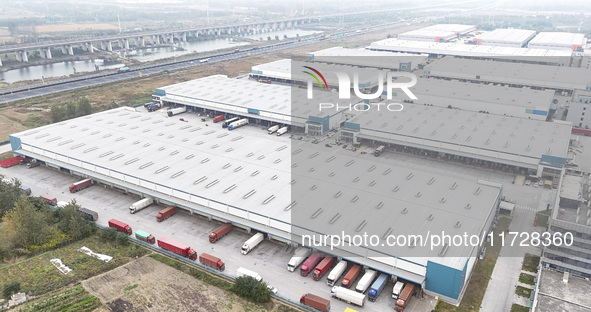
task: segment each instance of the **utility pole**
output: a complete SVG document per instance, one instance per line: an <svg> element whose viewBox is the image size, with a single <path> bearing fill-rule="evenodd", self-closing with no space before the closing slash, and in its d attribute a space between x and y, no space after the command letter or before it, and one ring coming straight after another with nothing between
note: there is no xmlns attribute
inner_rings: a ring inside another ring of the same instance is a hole
<svg viewBox="0 0 591 312"><path fill-rule="evenodd" d="M120 22L119 13L117 12L118 23L119 27L119 33L122 33L121 25Z"/></svg>

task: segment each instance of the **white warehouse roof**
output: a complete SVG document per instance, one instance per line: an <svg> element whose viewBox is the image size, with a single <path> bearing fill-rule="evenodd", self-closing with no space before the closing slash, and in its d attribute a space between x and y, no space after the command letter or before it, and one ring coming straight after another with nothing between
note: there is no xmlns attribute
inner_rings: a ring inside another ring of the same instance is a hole
<svg viewBox="0 0 591 312"><path fill-rule="evenodd" d="M456 33L452 31L446 31L431 29L433 30L422 29L418 29L399 34L398 37L402 40L414 40L433 41L437 41L441 39L446 40L452 39L452 38L456 37Z"/></svg>
<svg viewBox="0 0 591 312"><path fill-rule="evenodd" d="M458 42L449 42L445 43L403 40L393 38L386 39L374 42L367 48L371 50L411 53L421 53L443 55L448 55L470 57L483 57L498 58L502 57L509 58L536 57L555 58L557 62L559 57L570 57L572 52L561 50L538 49L496 46L471 45Z"/></svg>
<svg viewBox="0 0 591 312"><path fill-rule="evenodd" d="M359 124L360 130L358 136L363 138L429 149L437 151L531 168L537 168L542 155L547 155L566 158L569 144L571 128L570 123L556 123L452 109L414 104L405 104L403 111L393 112L386 111L379 113L374 110L360 115L350 123Z"/></svg>
<svg viewBox="0 0 591 312"><path fill-rule="evenodd" d="M463 233L481 235L489 223L500 193L500 186L475 180L471 177L459 178L393 164L369 155L352 154L342 155L344 150L331 149L283 137L269 136L265 133L253 135L253 131L266 132L254 127L246 127L230 131L214 125L207 127L201 122L184 122L155 113L140 113L128 108L120 108L13 134L11 140L16 153L39 159L114 184L120 184L148 195L158 197L179 205L264 231L289 240L294 213L300 213L310 222L304 225L329 231L355 229L364 220L363 231L381 236L391 228L396 230L392 234L422 234L444 230L448 234ZM470 255L474 255L474 247L450 246L443 257L439 256L440 249L436 249L417 260L424 266L428 260L462 269ZM408 248L393 248L391 256L407 252ZM347 250L363 257L365 250L353 248ZM322 211L308 218L309 211L315 212L317 207L322 207ZM294 184L305 193L294 192ZM335 196L334 191L342 192L343 196ZM362 217L358 211L366 211Z"/></svg>
<svg viewBox="0 0 591 312"><path fill-rule="evenodd" d="M390 69L399 70L402 63L411 63L411 70L417 69L418 64L425 64L428 58L427 54L422 55L386 52L382 51L375 51L362 48L354 49L339 47L334 47L312 52L308 54L309 61L348 65Z"/></svg>
<svg viewBox="0 0 591 312"><path fill-rule="evenodd" d="M486 60L479 60L452 58L446 57L432 63L425 67L428 76L443 77L455 79L469 80L528 86L546 88L572 90L577 89L585 89L590 81L591 70L583 68L544 65L521 63L502 62Z"/></svg>
<svg viewBox="0 0 591 312"><path fill-rule="evenodd" d="M416 104L431 104L441 107L446 107L450 105L454 108L471 111L486 111L493 114L535 119L545 121L554 97L554 90L538 90L526 88L518 88L489 84L481 84L419 77L416 84L410 89L418 99L412 101ZM400 92L394 100L401 102L408 98Z"/></svg>
<svg viewBox="0 0 591 312"><path fill-rule="evenodd" d="M578 46L582 47L586 44L585 35L581 33L555 32L541 32L537 35L529 42L530 46L559 47L563 47L567 48L572 49L573 46Z"/></svg>
<svg viewBox="0 0 591 312"><path fill-rule="evenodd" d="M431 30L446 31L453 32L456 34L465 34L472 31L476 30L476 26L474 25L456 24L437 24L435 25L429 26L421 29L424 30Z"/></svg>
<svg viewBox="0 0 591 312"><path fill-rule="evenodd" d="M516 29L495 29L495 30L477 35L474 38L475 41L480 42L479 44L486 45L508 45L506 44L514 45L520 47L525 45L529 40L535 36L536 32L532 30Z"/></svg>

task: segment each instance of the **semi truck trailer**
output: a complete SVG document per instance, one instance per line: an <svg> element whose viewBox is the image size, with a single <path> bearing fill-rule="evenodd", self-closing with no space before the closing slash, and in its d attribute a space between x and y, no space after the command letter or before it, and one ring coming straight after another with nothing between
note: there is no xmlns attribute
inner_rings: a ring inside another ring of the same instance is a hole
<svg viewBox="0 0 591 312"><path fill-rule="evenodd" d="M225 264L218 258L214 256L204 253L202 253L199 257L199 262L203 264L216 269L220 271L224 271L225 269Z"/></svg>
<svg viewBox="0 0 591 312"><path fill-rule="evenodd" d="M210 233L209 238L210 243L214 243L230 232L233 228L232 224L230 223L226 223L215 229Z"/></svg>
<svg viewBox="0 0 591 312"><path fill-rule="evenodd" d="M301 246L296 249L294 255L288 262L287 267L288 271L292 272L296 270L294 269L297 267L312 253L311 249Z"/></svg>
<svg viewBox="0 0 591 312"><path fill-rule="evenodd" d="M396 302L395 311L401 312L404 311L413 294L415 289L415 285L411 283L407 283L404 287L398 298Z"/></svg>
<svg viewBox="0 0 591 312"><path fill-rule="evenodd" d="M164 249L180 255L188 258L191 260L197 260L197 255L196 251L189 246L184 244L165 237L161 237L163 238L158 239L158 246Z"/></svg>
<svg viewBox="0 0 591 312"><path fill-rule="evenodd" d="M228 130L233 130L237 128L241 127L248 124L248 119L244 118L237 121L233 122L232 123L228 125Z"/></svg>
<svg viewBox="0 0 591 312"><path fill-rule="evenodd" d="M223 115L218 115L219 116L215 116L213 119L213 123L216 123L224 120L225 118L225 116Z"/></svg>
<svg viewBox="0 0 591 312"><path fill-rule="evenodd" d="M257 246L264 240L264 234L262 233L257 233L247 240L243 245L241 251L241 253L245 255L247 254Z"/></svg>
<svg viewBox="0 0 591 312"><path fill-rule="evenodd" d="M314 270L313 275L313 279L316 281L320 280L324 275L329 270L333 263L333 257L326 257L318 264Z"/></svg>
<svg viewBox="0 0 591 312"><path fill-rule="evenodd" d="M395 300L397 300L405 284L405 283L401 281L397 281L394 286L393 288L392 297Z"/></svg>
<svg viewBox="0 0 591 312"><path fill-rule="evenodd" d="M302 296L300 300L300 303L311 307L324 312L329 312L330 310L330 300L325 299L321 297L308 293Z"/></svg>
<svg viewBox="0 0 591 312"><path fill-rule="evenodd" d="M93 221L97 221L98 219L98 213L92 210L80 207L79 210L81 212L85 214L85 216L86 216Z"/></svg>
<svg viewBox="0 0 591 312"><path fill-rule="evenodd" d="M361 266L357 264L354 264L349 270L346 274L341 283L341 286L346 288L350 288L355 281L359 275L361 271Z"/></svg>
<svg viewBox="0 0 591 312"><path fill-rule="evenodd" d="M168 117L172 117L172 116L180 114L186 112L186 107L182 106L184 107L180 107L171 109L170 108L167 112Z"/></svg>
<svg viewBox="0 0 591 312"><path fill-rule="evenodd" d="M331 291L332 297L336 298L345 302L356 305L362 307L364 304L366 296L364 294L342 287L334 286Z"/></svg>
<svg viewBox="0 0 591 312"><path fill-rule="evenodd" d="M170 206L164 209L159 212L156 218L157 222L161 222L166 219L175 214L177 210L178 209L174 206Z"/></svg>
<svg viewBox="0 0 591 312"><path fill-rule="evenodd" d="M238 277L245 276L249 276L260 282L261 280L262 282L262 277L257 273L255 272L242 267L237 268L237 272L236 276Z"/></svg>
<svg viewBox="0 0 591 312"><path fill-rule="evenodd" d="M284 127L283 127L277 130L277 136L280 136L288 131L288 127L286 126Z"/></svg>
<svg viewBox="0 0 591 312"><path fill-rule="evenodd" d="M368 293L368 300L372 302L375 302L377 298L380 294L384 288L388 280L388 275L384 273L381 273L372 285Z"/></svg>
<svg viewBox="0 0 591 312"><path fill-rule="evenodd" d="M109 228L110 227L115 228L117 231L130 235L132 234L132 230L130 226L127 224L121 221L114 219L112 219L108 221Z"/></svg>
<svg viewBox="0 0 591 312"><path fill-rule="evenodd" d="M268 134L272 134L274 133L279 129L279 125L274 125L275 126L271 126L269 129L268 127Z"/></svg>
<svg viewBox="0 0 591 312"><path fill-rule="evenodd" d="M358 283L355 290L360 293L364 293L372 283L374 280L377 274L377 272L373 270L369 269L367 269L362 277Z"/></svg>
<svg viewBox="0 0 591 312"><path fill-rule="evenodd" d="M233 117L235 118L231 118L226 120L222 123L222 128L227 128L231 123L239 120L241 118L237 117Z"/></svg>
<svg viewBox="0 0 591 312"><path fill-rule="evenodd" d="M327 278L327 285L331 286L331 287L335 285L335 284L345 271L347 267L347 262L343 260L341 260L330 272Z"/></svg>
<svg viewBox="0 0 591 312"><path fill-rule="evenodd" d="M138 229L135 233L135 237L140 240L153 244L155 243L155 237L149 233L139 230Z"/></svg>
<svg viewBox="0 0 591 312"><path fill-rule="evenodd" d="M147 207L153 203L153 199L149 197L146 197L132 204L129 209L130 209L130 213L133 214Z"/></svg>
<svg viewBox="0 0 591 312"><path fill-rule="evenodd" d="M46 194L40 196L48 205L52 206L56 206L57 204L57 200L56 198Z"/></svg>
<svg viewBox="0 0 591 312"><path fill-rule="evenodd" d="M69 191L72 193L74 193L86 188L92 185L92 180L90 179L85 179L74 183L69 186Z"/></svg>
<svg viewBox="0 0 591 312"><path fill-rule="evenodd" d="M300 275L306 277L318 264L323 258L323 254L318 252L315 252L301 265L300 270Z"/></svg>

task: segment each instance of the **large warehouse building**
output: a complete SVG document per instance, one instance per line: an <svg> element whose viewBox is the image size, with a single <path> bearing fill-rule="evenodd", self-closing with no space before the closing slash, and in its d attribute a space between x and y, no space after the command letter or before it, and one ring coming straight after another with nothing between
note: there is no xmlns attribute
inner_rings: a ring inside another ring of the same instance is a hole
<svg viewBox="0 0 591 312"><path fill-rule="evenodd" d="M550 90L538 90L518 88L489 84L476 84L472 83L419 77L416 84L411 89L413 93L418 99L413 100L413 104L422 104L446 107L476 112L486 112L492 114L539 120L545 121L553 112L553 104L554 92ZM392 99L401 103L408 99L403 93L399 93Z"/></svg>
<svg viewBox="0 0 591 312"><path fill-rule="evenodd" d="M318 107L310 107L305 99L297 99L291 96L292 90L290 86L275 84L260 83L253 80L241 79L232 79L222 75L215 75L157 88L152 98L166 104L186 106L208 114L225 114L229 116L237 116L248 118L252 122L267 126L274 124L289 125L292 131L312 134L316 135L325 133L339 124L344 117L342 112L326 113L318 110ZM315 96L321 102L323 98L330 103L334 98L334 94L316 91Z"/></svg>
<svg viewBox="0 0 591 312"><path fill-rule="evenodd" d="M462 42L431 42L404 40L393 38L389 38L373 42L366 48L372 50L377 51L405 53L414 53L427 54L431 56L454 56L466 58L485 59L494 59L515 60L521 62L532 62L544 64L558 64L564 66L569 65L569 60L572 54L572 51L543 49L524 48L507 46L466 44Z"/></svg>
<svg viewBox="0 0 591 312"><path fill-rule="evenodd" d="M452 79L477 83L493 83L515 87L530 87L540 89L550 89L560 91L566 91L570 94L576 89L581 89L585 90L589 86L591 69L561 66L542 66L534 64L502 62L453 58L444 58L425 67L426 75L437 78Z"/></svg>
<svg viewBox="0 0 591 312"><path fill-rule="evenodd" d="M356 143L364 143L375 146L384 145L389 149L424 156L503 170L510 172L543 176L558 176L561 169L556 168L555 163L564 163L567 157L571 128L570 122L546 122L527 119L414 104L406 104L403 111L392 113L364 113L351 120L345 122L342 131L342 139Z"/></svg>
<svg viewBox="0 0 591 312"><path fill-rule="evenodd" d="M529 41L536 35L536 32L532 30L514 29L496 29L489 32L485 32L474 37L473 40L477 45L494 46L506 46L520 48L526 46Z"/></svg>
<svg viewBox="0 0 591 312"><path fill-rule="evenodd" d="M564 50L578 52L584 52L584 46L587 42L584 34L580 33L554 32L541 32L533 38L529 43L529 48L545 49L560 50Z"/></svg>
<svg viewBox="0 0 591 312"><path fill-rule="evenodd" d="M253 129L226 130L213 124L207 126L201 121L185 122L156 113L141 113L129 108L119 108L10 135L11 146L15 154L37 159L52 167L67 169L73 174L95 179L98 183L156 199L162 203L176 205L193 213L233 223L237 226L267 232L273 239L290 243L302 243L296 233L314 232L324 234L340 230L354 232L364 231L369 235L378 235L382 241L390 234L422 234L444 230L451 235L466 233L482 237L490 230L500 199L502 185L473 179L452 177L400 166L368 155L364 157L339 154L336 150L283 137L247 134ZM421 285L425 291L452 303L459 303L481 248L468 246L442 246L427 252L420 257L409 257L409 251L420 248L393 247L381 250L365 246L345 247L341 250L328 252ZM367 185L368 191L361 191L359 185Z"/></svg>
<svg viewBox="0 0 591 312"><path fill-rule="evenodd" d="M352 49L340 47L334 47L308 53L308 62L319 62L333 64L349 65L363 67L369 67L381 69L385 69L399 71L412 71L418 69L420 64L427 64L428 54L415 54L395 53L379 51L375 51L361 48L357 49Z"/></svg>

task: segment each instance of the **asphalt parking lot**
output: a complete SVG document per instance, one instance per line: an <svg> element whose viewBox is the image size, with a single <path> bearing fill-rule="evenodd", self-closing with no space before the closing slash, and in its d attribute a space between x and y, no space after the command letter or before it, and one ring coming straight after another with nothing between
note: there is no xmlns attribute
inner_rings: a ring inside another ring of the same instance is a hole
<svg viewBox="0 0 591 312"><path fill-rule="evenodd" d="M96 184L73 195L67 190L70 184L81 179L64 172L42 166L30 169L23 166L16 166L8 169L0 168L0 174L9 178L16 177L25 185L31 188L33 197L48 193L61 201L69 201L74 199L83 207L97 211L99 215L98 224L106 226L109 219L114 218L128 223L134 231L139 230L149 232L157 238L165 236L189 245L200 254L205 252L221 258L227 265L224 273L235 277L236 270L241 266L259 273L264 281L278 289L278 294L297 303L304 293L312 293L329 299L331 287L326 284L326 275L319 281L314 281L311 276L303 277L296 272L287 272L286 265L291 256L286 245L278 242L266 240L258 246L249 255L241 255L240 250L241 246L251 235L238 227L214 244L209 243L208 234L221 223L181 210L168 219L160 223L156 221L156 214L165 207L161 205L153 205L134 214L129 214L129 206L140 199L140 197ZM392 311L396 302L390 297L393 285L390 280L376 302L366 301L364 308L352 306L336 299L331 299L332 311L344 311L347 306L359 311ZM431 311L436 302L433 297L425 295L424 299L413 297L406 311L413 312ZM258 131L257 127L248 127L252 131Z"/></svg>

